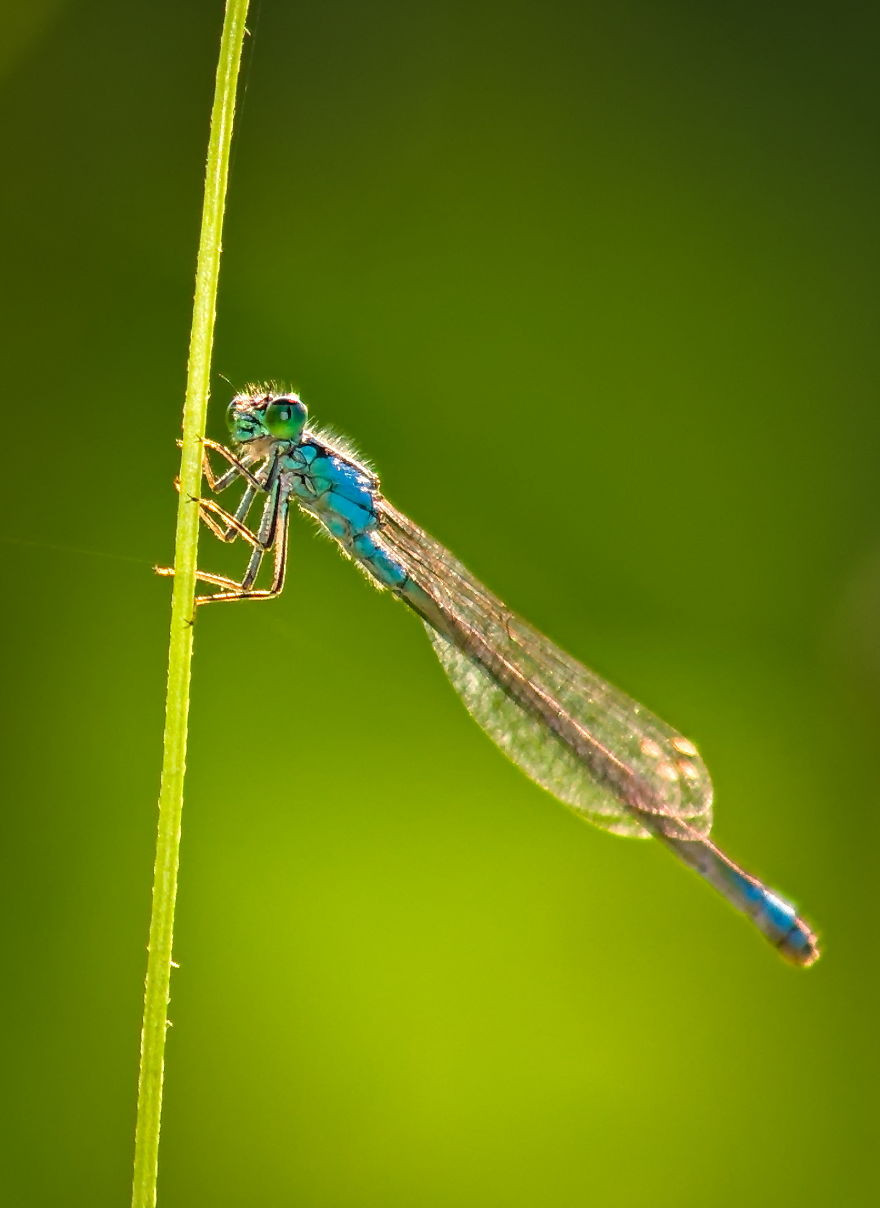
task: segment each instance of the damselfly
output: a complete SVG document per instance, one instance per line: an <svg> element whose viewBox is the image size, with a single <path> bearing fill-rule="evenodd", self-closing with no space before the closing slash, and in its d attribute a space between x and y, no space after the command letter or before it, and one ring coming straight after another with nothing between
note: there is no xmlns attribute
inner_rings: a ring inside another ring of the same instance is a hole
<svg viewBox="0 0 880 1208"><path fill-rule="evenodd" d="M422 618L440 663L472 716L511 760L537 783L598 827L622 835L657 838L752 920L782 955L799 965L810 965L819 955L816 937L790 904L740 868L709 840L712 818L712 782L694 744L565 653L511 611L471 575L461 563L383 497L377 476L338 441L307 427L307 408L295 394L257 390L234 397L226 417L236 452L208 439L204 445L229 463L225 472L215 475L206 453L203 473L215 494L240 481L245 489L234 514L210 498L198 501L203 522L223 541L241 539L253 548L242 580L200 571L197 577L221 590L197 598L197 604L273 598L281 593L285 574L289 509L292 502L316 519L374 582L400 598ZM256 588L261 562L270 552L275 566L270 587ZM258 496L264 501L257 528L248 527L247 518Z"/></svg>

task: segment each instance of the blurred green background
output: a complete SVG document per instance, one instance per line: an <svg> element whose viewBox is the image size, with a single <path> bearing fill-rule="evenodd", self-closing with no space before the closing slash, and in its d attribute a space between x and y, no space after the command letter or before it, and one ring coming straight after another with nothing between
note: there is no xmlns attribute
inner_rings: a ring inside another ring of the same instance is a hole
<svg viewBox="0 0 880 1208"><path fill-rule="evenodd" d="M219 437L231 384L274 377L300 389L316 417L351 435L382 472L385 491L532 622L698 741L717 782L717 836L735 857L794 897L822 934L825 956L809 973L787 968L746 923L656 846L613 839L580 823L507 764L455 700L416 621L295 519L288 590L277 604L212 610L199 617L160 1187L160 1205L307 1205L311 1208L870 1204L878 1187L868 1147L876 1105L876 776L880 706L877 348L877 20L865 5L457 3L292 5L266 0L253 15L225 238L211 431ZM12 1205L127 1204L162 718L169 588L150 568L171 558L178 434L208 114L222 11L219 3L130 5L36 0L10 14L0 63L5 118L3 212L6 468L3 484L5 1039L3 1198ZM206 537L201 564L217 570L233 562Z"/></svg>

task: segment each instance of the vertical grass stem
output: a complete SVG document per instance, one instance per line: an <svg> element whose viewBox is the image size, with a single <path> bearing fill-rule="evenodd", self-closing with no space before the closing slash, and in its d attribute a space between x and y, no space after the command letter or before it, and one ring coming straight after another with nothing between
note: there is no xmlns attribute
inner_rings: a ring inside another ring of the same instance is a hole
<svg viewBox="0 0 880 1208"><path fill-rule="evenodd" d="M200 494L202 440L205 430L224 209L237 85L248 5L247 0L227 0L217 69L208 148L184 409L179 503L177 516L163 756L140 1060L132 1199L132 1208L152 1208L156 1204L159 1142L175 906L177 886L190 687L199 518L197 505L191 501Z"/></svg>

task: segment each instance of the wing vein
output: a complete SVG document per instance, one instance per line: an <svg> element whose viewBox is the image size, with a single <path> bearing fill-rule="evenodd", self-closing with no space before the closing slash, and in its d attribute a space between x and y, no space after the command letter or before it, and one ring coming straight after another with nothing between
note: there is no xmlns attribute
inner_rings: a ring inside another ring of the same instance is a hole
<svg viewBox="0 0 880 1208"><path fill-rule="evenodd" d="M389 553L405 567L412 585L400 593L425 620L440 662L471 714L503 751L538 783L600 827L629 835L660 834L669 838L701 838L711 827L712 788L706 769L692 745L669 726L561 650L505 606L441 545L383 499L379 508L381 538Z"/></svg>

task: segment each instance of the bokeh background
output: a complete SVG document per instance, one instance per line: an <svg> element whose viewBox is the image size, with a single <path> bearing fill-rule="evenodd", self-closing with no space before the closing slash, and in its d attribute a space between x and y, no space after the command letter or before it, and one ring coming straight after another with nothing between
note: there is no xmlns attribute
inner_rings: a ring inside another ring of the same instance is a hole
<svg viewBox="0 0 880 1208"><path fill-rule="evenodd" d="M749 867L795 898L822 934L825 956L807 973L786 967L744 921L660 849L594 832L523 778L476 729L446 683L418 624L295 519L288 589L279 603L212 610L199 616L160 1190L162 1206L269 1204L324 1208L869 1204L878 1188L869 1145L876 1111L876 786L880 700L877 346L877 20L866 5L463 3L264 3L254 13L231 182L216 348L212 432L219 437L230 384L272 377L299 388L318 418L351 435L382 472L387 495L441 539L523 615L698 741L717 781L717 838ZM150 568L171 558L178 434L207 125L221 4L32 1L7 14L2 54L4 335L3 628L4 1201L19 1206L127 1203L161 732L169 588ZM204 539L202 565L221 569L242 556Z"/></svg>

